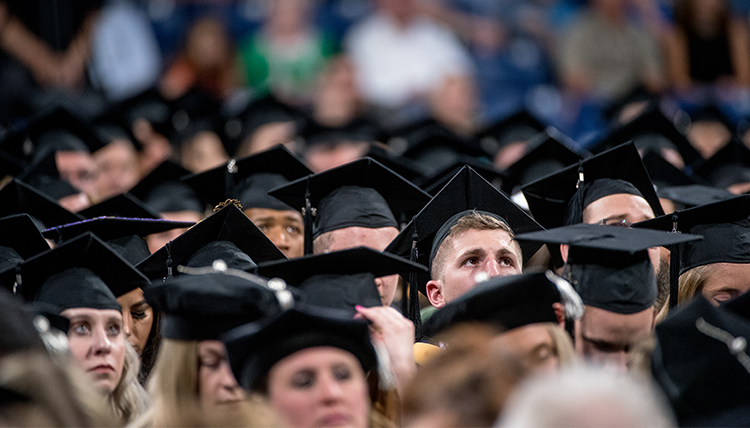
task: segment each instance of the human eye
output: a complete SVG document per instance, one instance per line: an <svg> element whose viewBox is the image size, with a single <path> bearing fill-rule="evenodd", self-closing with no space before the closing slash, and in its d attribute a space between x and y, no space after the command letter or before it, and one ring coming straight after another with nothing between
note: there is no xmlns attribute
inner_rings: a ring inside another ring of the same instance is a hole
<svg viewBox="0 0 750 428"><path fill-rule="evenodd" d="M514 266L514 262L512 258L508 257L502 257L498 262L500 265L505 266Z"/></svg>
<svg viewBox="0 0 750 428"><path fill-rule="evenodd" d="M89 325L83 322L79 322L74 324L70 327L70 331L77 335L82 336L89 334L90 330Z"/></svg>
<svg viewBox="0 0 750 428"><path fill-rule="evenodd" d="M215 369L219 367L222 361L221 357L215 354L208 354L206 355L200 356L199 363L200 366L206 367L210 369Z"/></svg>
<svg viewBox="0 0 750 428"><path fill-rule="evenodd" d="M467 258L462 262L462 266L475 266L480 263L478 262L480 261L478 257L473 256Z"/></svg>
<svg viewBox="0 0 750 428"><path fill-rule="evenodd" d="M298 226L294 225L291 225L287 227L287 233L289 233L291 235L297 235L301 234L301 230Z"/></svg>
<svg viewBox="0 0 750 428"><path fill-rule="evenodd" d="M340 381L344 381L349 379L352 377L352 373L350 368L345 366L338 366L333 369L333 375L336 380Z"/></svg>
<svg viewBox="0 0 750 428"><path fill-rule="evenodd" d="M131 311L131 315L133 319L140 320L141 320L146 318L146 313L144 310L140 310L138 311Z"/></svg>
<svg viewBox="0 0 750 428"><path fill-rule="evenodd" d="M259 229L264 232L268 231L269 229L268 225L266 224L260 223L258 224L257 225L258 229Z"/></svg>
<svg viewBox="0 0 750 428"><path fill-rule="evenodd" d="M293 377L291 382L293 387L299 389L303 389L312 387L314 383L315 379L314 374L308 371L302 371L296 373Z"/></svg>
<svg viewBox="0 0 750 428"><path fill-rule="evenodd" d="M121 327L120 325L115 323L110 325L107 330L107 334L111 336L115 336L119 335L121 331Z"/></svg>

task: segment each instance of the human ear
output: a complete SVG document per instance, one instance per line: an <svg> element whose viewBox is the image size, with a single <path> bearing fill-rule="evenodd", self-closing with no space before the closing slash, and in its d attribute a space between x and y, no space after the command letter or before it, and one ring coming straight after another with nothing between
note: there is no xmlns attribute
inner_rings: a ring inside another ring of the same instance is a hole
<svg viewBox="0 0 750 428"><path fill-rule="evenodd" d="M444 297L442 293L442 285L439 280L429 280L426 285L426 294L430 302L434 307L439 308L445 306L445 302Z"/></svg>

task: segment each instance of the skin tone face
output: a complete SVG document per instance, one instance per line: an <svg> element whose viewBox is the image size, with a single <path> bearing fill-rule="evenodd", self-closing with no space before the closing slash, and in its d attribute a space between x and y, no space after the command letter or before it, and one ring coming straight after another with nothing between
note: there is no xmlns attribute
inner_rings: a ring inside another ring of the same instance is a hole
<svg viewBox="0 0 750 428"><path fill-rule="evenodd" d="M583 211L582 217L583 223L594 224L604 220L606 224L612 224L624 221L625 222L631 224L647 220L654 218L654 213L647 201L644 198L629 194L613 194L601 198L589 204ZM649 249L649 254L656 273L658 273L659 261L659 247Z"/></svg>
<svg viewBox="0 0 750 428"><path fill-rule="evenodd" d="M608 366L623 372L627 370L628 355L634 344L653 330L655 323L655 309L651 307L643 311L632 314L621 314L586 305L583 317L575 323L574 333L576 353L591 362Z"/></svg>
<svg viewBox="0 0 750 428"><path fill-rule="evenodd" d="M441 246L450 245L445 261L441 278L429 281L426 285L427 295L432 305L439 308L444 306L470 290L476 285L476 275L491 277L514 275L522 273L522 259L519 246L504 230L476 230L472 229L464 232L450 240L444 241Z"/></svg>
<svg viewBox="0 0 750 428"><path fill-rule="evenodd" d="M123 331L127 339L137 352L141 356L147 343L154 319L153 309L148 305L144 299L142 290L137 288L121 296L117 300L122 307L123 325Z"/></svg>
<svg viewBox="0 0 750 428"><path fill-rule="evenodd" d="M146 239L150 252L153 253L162 247L167 243L173 240L187 230L186 228L180 228L178 229L172 229L164 232L152 234L147 236ZM194 211L180 211L178 212L164 212L160 213L161 217L166 220L192 222L199 222L202 218L201 213Z"/></svg>
<svg viewBox="0 0 750 428"><path fill-rule="evenodd" d="M493 345L504 351L508 352L522 361L530 369L536 372L547 371L553 371L559 369L559 360L556 353L556 348L552 338L544 324L535 323L516 328L503 333L496 337L493 341Z"/></svg>
<svg viewBox="0 0 750 428"><path fill-rule="evenodd" d="M209 340L199 342L199 374L198 391L202 408L206 411L215 411L222 406L239 403L244 400L245 395L232 373L227 357L225 348L222 342L215 340Z"/></svg>
<svg viewBox="0 0 750 428"><path fill-rule="evenodd" d="M129 190L137 183L140 177L140 173L136 151L128 140L114 139L105 147L97 151L94 155L94 159L97 171L96 182L97 197L101 200Z"/></svg>
<svg viewBox="0 0 750 428"><path fill-rule="evenodd" d="M338 348L326 347L315 347L296 352L275 364L268 374L268 397L272 407L286 421L288 426L301 427L367 427L370 404L369 394L364 372L359 362L352 354Z"/></svg>
<svg viewBox="0 0 750 428"><path fill-rule="evenodd" d="M700 292L710 302L716 306L745 293L750 290L750 264L717 263L712 266L711 274Z"/></svg>
<svg viewBox="0 0 750 428"><path fill-rule="evenodd" d="M394 227L373 228L355 227L347 227L329 232L331 235L330 245L325 252L331 252L363 246L371 248L382 252L387 246L398 234L398 230ZM398 283L398 275L392 275L375 279L381 299L384 306L389 306L394 299Z"/></svg>
<svg viewBox="0 0 750 428"><path fill-rule="evenodd" d="M122 314L116 310L100 310L88 308L70 308L61 313L70 320L70 327L68 335L69 346L75 363L92 378L96 386L106 393L111 394L117 386L122 375L124 365L126 341L125 336L122 331L123 323Z"/></svg>
<svg viewBox="0 0 750 428"><path fill-rule="evenodd" d="M288 258L295 258L304 256L304 224L302 215L296 211L282 211L264 208L249 208L244 210L246 215L284 254Z"/></svg>
<svg viewBox="0 0 750 428"><path fill-rule="evenodd" d="M96 167L92 156L90 153L82 151L59 151L55 153L55 162L61 178L91 197L96 197Z"/></svg>

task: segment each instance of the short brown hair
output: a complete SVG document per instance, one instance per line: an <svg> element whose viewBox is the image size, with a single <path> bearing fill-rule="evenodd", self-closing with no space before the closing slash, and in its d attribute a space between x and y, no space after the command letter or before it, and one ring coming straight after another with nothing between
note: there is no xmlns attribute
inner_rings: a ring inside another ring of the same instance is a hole
<svg viewBox="0 0 750 428"><path fill-rule="evenodd" d="M513 239L514 233L508 224L492 216L474 210L473 212L459 219L457 223L451 227L449 233L439 246L435 256L431 264L431 273L432 279L440 279L444 274L444 268L447 251L453 239L463 233L469 230L501 230L506 232ZM519 245L518 250L519 262L522 261L522 253Z"/></svg>

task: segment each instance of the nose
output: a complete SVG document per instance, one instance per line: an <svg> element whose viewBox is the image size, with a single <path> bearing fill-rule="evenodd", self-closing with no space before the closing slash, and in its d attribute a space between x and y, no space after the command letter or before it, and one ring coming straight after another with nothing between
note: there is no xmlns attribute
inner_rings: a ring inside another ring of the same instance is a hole
<svg viewBox="0 0 750 428"><path fill-rule="evenodd" d="M325 401L331 402L332 401L336 401L341 399L343 394L343 390L339 382L330 375L322 377L320 384L320 388L321 398Z"/></svg>
<svg viewBox="0 0 750 428"><path fill-rule="evenodd" d="M244 397L244 392L236 380L230 368L228 361L225 361L221 367L221 385L224 390L229 395L227 398L232 398L240 400Z"/></svg>
<svg viewBox="0 0 750 428"><path fill-rule="evenodd" d="M104 328L98 328L94 330L92 337L91 351L96 355L108 354L111 350L112 344Z"/></svg>
<svg viewBox="0 0 750 428"><path fill-rule="evenodd" d="M125 312L123 315L123 331L128 338L131 336L132 332L132 316L129 312Z"/></svg>
<svg viewBox="0 0 750 428"><path fill-rule="evenodd" d="M490 277L495 277L500 275L500 268L499 263L495 260L494 259L487 262L484 267L484 272Z"/></svg>
<svg viewBox="0 0 750 428"><path fill-rule="evenodd" d="M266 234L269 239L280 249L288 249L287 237L282 227L276 226L268 229Z"/></svg>

